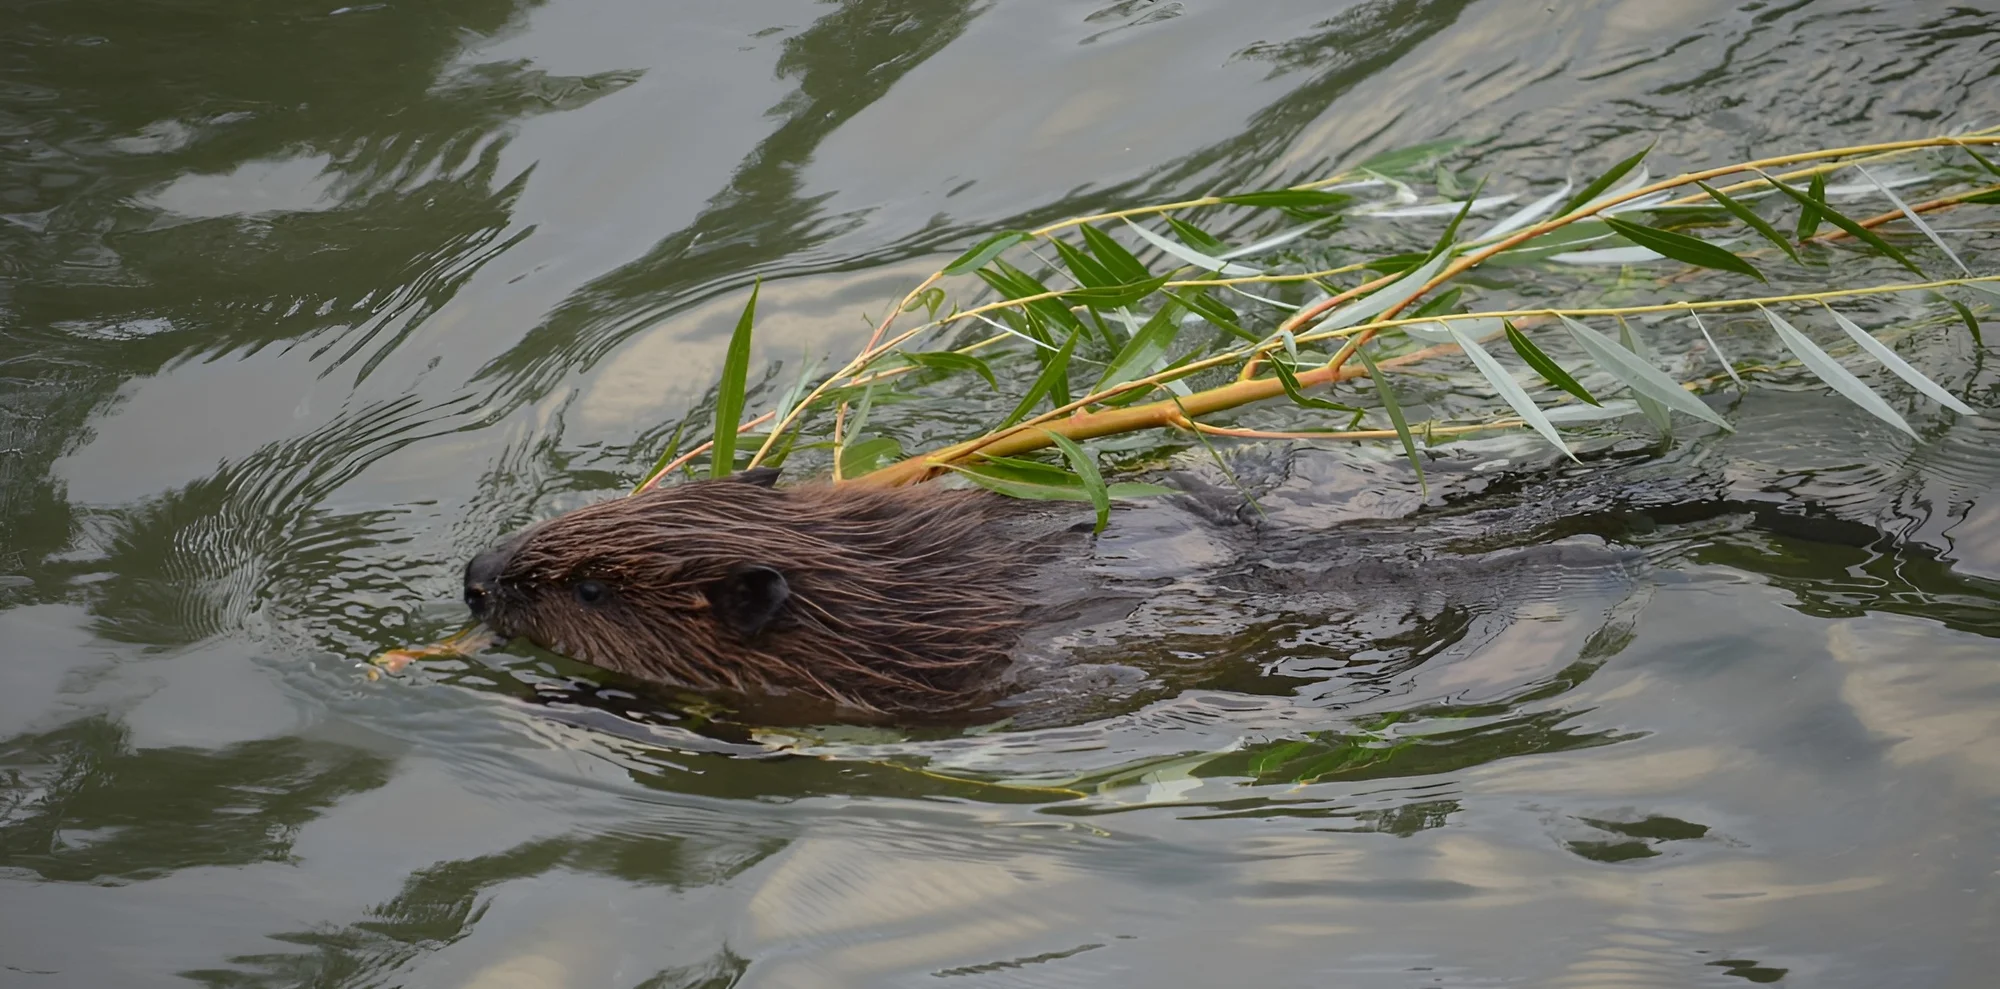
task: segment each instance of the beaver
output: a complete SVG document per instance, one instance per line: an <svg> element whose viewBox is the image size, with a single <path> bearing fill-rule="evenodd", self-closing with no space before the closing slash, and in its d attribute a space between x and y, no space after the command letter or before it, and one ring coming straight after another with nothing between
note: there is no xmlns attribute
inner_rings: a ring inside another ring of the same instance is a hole
<svg viewBox="0 0 2000 989"><path fill-rule="evenodd" d="M996 678L1035 613L1030 577L1060 554L1057 534L1077 530L1052 516L980 489L885 488L822 484L780 488L775 470L755 469L731 477L685 483L595 503L531 526L472 558L464 572L464 600L475 616L501 637L525 639L574 659L650 684L739 697L791 695L854 713L911 716L971 708L992 697Z"/></svg>

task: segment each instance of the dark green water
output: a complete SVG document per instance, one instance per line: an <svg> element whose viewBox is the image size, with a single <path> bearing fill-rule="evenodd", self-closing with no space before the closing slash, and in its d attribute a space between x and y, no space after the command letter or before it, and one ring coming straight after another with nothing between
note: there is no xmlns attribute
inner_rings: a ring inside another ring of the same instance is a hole
<svg viewBox="0 0 2000 989"><path fill-rule="evenodd" d="M979 232L1151 197L1296 179L1441 135L1491 137L1465 163L1510 189L1600 167L1657 134L1656 169L2000 122L2000 16L1989 4L1604 0L1054 2L469 0L374 4L5 0L0 29L0 986L1579 986L1991 986L2000 945L2000 424L1907 406L1924 440L1913 445L1813 387L1760 389L1730 410L1742 435L1685 448L1658 476L1703 469L1734 499L1805 505L1838 522L1795 533L1738 510L1663 516L1627 538L1653 565L1633 580L1538 583L1502 606L1421 622L1362 661L1311 616L1220 614L1225 649L1182 638L1150 699L1067 727L935 739L856 733L781 756L603 705L527 703L577 672L522 652L400 681L365 679L361 659L454 627L461 561L505 529L629 485L712 379L745 287L762 276L761 357L851 352L873 314ZM1308 527L1414 505L1409 481L1368 452L1302 455L1269 501L1276 519ZM2000 408L2000 372L1962 336L1921 349L1921 366L1978 408ZM1166 570L1201 556L1138 511L1105 544ZM1969 261L1993 258L1990 215L1953 215Z"/></svg>

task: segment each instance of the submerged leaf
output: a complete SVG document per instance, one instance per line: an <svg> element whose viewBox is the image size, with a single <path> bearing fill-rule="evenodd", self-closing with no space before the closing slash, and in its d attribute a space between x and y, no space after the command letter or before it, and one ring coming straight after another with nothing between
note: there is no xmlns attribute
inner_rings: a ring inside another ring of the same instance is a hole
<svg viewBox="0 0 2000 989"><path fill-rule="evenodd" d="M1647 148L1615 165L1565 203L1558 211L1558 215L1567 215L1592 202L1601 194L1608 190L1620 179L1643 161L1653 147L1649 144Z"/></svg>
<svg viewBox="0 0 2000 989"><path fill-rule="evenodd" d="M1415 445L1413 436L1396 396L1365 346L1356 347L1355 354L1364 364L1395 429L1408 461L1412 465L1420 485L1420 491L1428 500L1428 488L1422 464Z"/></svg>
<svg viewBox="0 0 2000 989"><path fill-rule="evenodd" d="M1033 235L1025 231L1013 230L992 235L961 255L943 269L943 274L950 275L964 274L979 269L1009 248L1031 239Z"/></svg>
<svg viewBox="0 0 2000 989"><path fill-rule="evenodd" d="M1763 236L1782 251L1795 263L1801 263L1801 259L1792 244L1767 221L1737 200L1704 182L1697 181L1697 185L1713 199L1740 220Z"/></svg>
<svg viewBox="0 0 2000 989"><path fill-rule="evenodd" d="M1098 468L1094 457L1073 440L1052 430L1044 430L1045 434L1062 452L1076 473L1085 492L1094 506L1096 518L1093 533L1100 533L1108 526L1110 507L1110 496L1105 482Z"/></svg>
<svg viewBox="0 0 2000 989"><path fill-rule="evenodd" d="M1604 222L1627 240L1672 259L1700 267L1730 271L1754 277L1761 282L1766 280L1759 270L1734 253L1699 239L1680 233L1634 223L1613 217L1605 217Z"/></svg>
<svg viewBox="0 0 2000 989"><path fill-rule="evenodd" d="M1673 409L1703 420L1727 430L1732 430L1728 423L1673 379L1604 335L1567 316L1560 316L1562 321L1573 337L1588 352L1601 368L1639 395L1653 399Z"/></svg>
<svg viewBox="0 0 2000 989"><path fill-rule="evenodd" d="M761 286L761 278L753 283L753 289L735 328L727 348L714 409L710 477L717 478L726 477L734 470L738 428L745 402L748 367L756 305Z"/></svg>
<svg viewBox="0 0 2000 989"><path fill-rule="evenodd" d="M1455 328L1447 326L1455 342L1464 351L1488 382L1528 425L1572 460L1577 458L1532 400L1508 372L1477 342ZM1519 337L1517 331L1511 336Z"/></svg>
<svg viewBox="0 0 2000 989"><path fill-rule="evenodd" d="M1842 314L1822 302L1822 306L1831 314L1846 333L1867 353L1919 392L1960 415L1978 415L1974 410L1926 377L1871 334Z"/></svg>
<svg viewBox="0 0 2000 989"><path fill-rule="evenodd" d="M1568 373L1551 359L1510 321L1503 321L1506 338L1519 357L1544 380L1585 402L1594 406L1601 404Z"/></svg>
<svg viewBox="0 0 2000 989"><path fill-rule="evenodd" d="M1916 439L1916 434L1906 421L1877 394L1781 317L1766 308L1759 307L1784 344L1797 356L1805 367L1840 394L1866 411Z"/></svg>

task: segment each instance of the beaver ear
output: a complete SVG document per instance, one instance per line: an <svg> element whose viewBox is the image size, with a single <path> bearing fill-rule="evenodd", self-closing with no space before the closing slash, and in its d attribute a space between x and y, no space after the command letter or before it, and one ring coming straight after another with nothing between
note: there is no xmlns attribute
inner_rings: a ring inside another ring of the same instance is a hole
<svg viewBox="0 0 2000 989"><path fill-rule="evenodd" d="M783 610L791 595L787 580L778 570L759 565L741 565L706 586L704 593L718 622L746 640L754 638L766 631Z"/></svg>
<svg viewBox="0 0 2000 989"><path fill-rule="evenodd" d="M780 474L780 469L769 467L755 467L729 476L728 480L756 485L765 488L774 488Z"/></svg>

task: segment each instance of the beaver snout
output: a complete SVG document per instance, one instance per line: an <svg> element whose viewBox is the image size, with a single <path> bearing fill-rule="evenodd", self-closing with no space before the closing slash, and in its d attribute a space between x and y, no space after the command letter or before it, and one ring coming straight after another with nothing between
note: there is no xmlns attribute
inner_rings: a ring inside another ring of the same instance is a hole
<svg viewBox="0 0 2000 989"><path fill-rule="evenodd" d="M465 568L463 593L464 601L476 619L485 620L492 605L500 590L500 580L519 541L509 540L475 555Z"/></svg>

